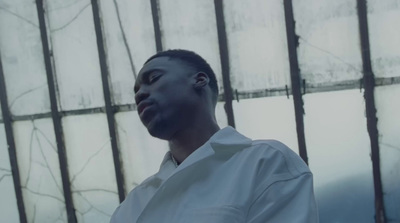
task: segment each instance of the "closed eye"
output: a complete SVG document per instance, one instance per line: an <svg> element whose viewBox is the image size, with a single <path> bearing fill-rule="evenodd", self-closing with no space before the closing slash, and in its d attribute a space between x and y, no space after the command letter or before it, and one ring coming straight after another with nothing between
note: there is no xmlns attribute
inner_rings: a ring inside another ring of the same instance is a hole
<svg viewBox="0 0 400 223"><path fill-rule="evenodd" d="M162 75L160 74L154 74L156 75L151 75L148 80L148 83L151 84L157 81Z"/></svg>

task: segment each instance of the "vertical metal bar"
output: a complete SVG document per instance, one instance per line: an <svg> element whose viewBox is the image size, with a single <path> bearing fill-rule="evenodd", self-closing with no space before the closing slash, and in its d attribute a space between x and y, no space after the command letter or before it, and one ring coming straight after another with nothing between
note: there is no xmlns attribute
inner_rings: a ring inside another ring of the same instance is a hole
<svg viewBox="0 0 400 223"><path fill-rule="evenodd" d="M76 223L77 221L75 210L72 198L70 181L69 178L68 165L64 142L63 131L61 120L61 116L58 110L57 101L56 90L51 62L51 56L49 48L49 45L45 20L45 14L43 6L43 0L36 0L36 3L38 15L42 44L44 59L46 71L48 86L53 124L57 145L58 155L62 182L67 214L68 222L72 223Z"/></svg>
<svg viewBox="0 0 400 223"><path fill-rule="evenodd" d="M11 115L9 110L8 103L6 88L5 80L3 72L2 63L0 57L0 104L1 102L3 120L5 128L7 142L8 146L9 156L14 185L14 186L19 214L20 222L22 223L26 223L27 221L26 215L21 186L17 157L15 144L13 132L12 125Z"/></svg>
<svg viewBox="0 0 400 223"><path fill-rule="evenodd" d="M284 0L284 7L286 27L288 50L290 66L291 81L291 85L294 102L295 116L296 122L296 126L300 157L308 164L308 159L306 147L304 127L304 122L303 118L304 112L302 96L301 91L301 84L300 69L299 69L297 53L298 39L295 33L295 23L293 13L292 0Z"/></svg>
<svg viewBox="0 0 400 223"><path fill-rule="evenodd" d="M112 108L111 99L111 95L109 85L108 72L105 49L103 41L103 37L101 24L100 13L98 4L98 0L92 0L92 6L94 22L95 29L100 63L102 80L106 112L111 143L114 163L117 185L120 203L125 199L124 178L122 171L119 151L117 143L117 139L115 127L114 112Z"/></svg>
<svg viewBox="0 0 400 223"><path fill-rule="evenodd" d="M151 6L153 22L154 32L155 36L156 48L157 52L159 52L163 50L161 36L161 32L159 22L159 9L158 0L151 0Z"/></svg>
<svg viewBox="0 0 400 223"><path fill-rule="evenodd" d="M371 146L371 155L373 170L375 200L375 206L376 222L381 223L385 222L385 216L383 196L380 168L379 139L378 140L379 135L377 125L376 109L374 99L375 78L372 70L370 54L370 50L368 30L367 9L367 5L365 0L357 0L357 4L361 45L363 68L363 78L365 91L364 95L366 107L367 125Z"/></svg>
<svg viewBox="0 0 400 223"><path fill-rule="evenodd" d="M221 65L223 80L224 93L225 105L224 107L226 112L228 121L228 125L235 127L234 115L233 110L232 103L233 97L233 93L230 80L230 75L229 56L227 40L223 8L223 0L214 0L218 36Z"/></svg>

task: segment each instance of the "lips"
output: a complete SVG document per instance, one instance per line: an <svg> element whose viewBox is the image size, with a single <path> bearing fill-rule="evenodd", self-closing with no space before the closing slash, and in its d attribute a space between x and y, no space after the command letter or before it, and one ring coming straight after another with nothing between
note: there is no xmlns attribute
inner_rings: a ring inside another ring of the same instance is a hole
<svg viewBox="0 0 400 223"><path fill-rule="evenodd" d="M142 112L148 107L152 105L152 103L147 101L143 101L139 103L138 107L138 111L139 115L142 115Z"/></svg>

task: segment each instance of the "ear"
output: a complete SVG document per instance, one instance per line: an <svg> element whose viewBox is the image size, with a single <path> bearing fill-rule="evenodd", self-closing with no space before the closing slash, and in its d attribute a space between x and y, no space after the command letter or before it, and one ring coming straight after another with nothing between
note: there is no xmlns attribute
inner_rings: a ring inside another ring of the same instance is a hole
<svg viewBox="0 0 400 223"><path fill-rule="evenodd" d="M194 81L195 79L194 85L193 85L196 90L199 90L203 88L208 85L208 84L210 80L207 74L203 72L199 72L194 75Z"/></svg>

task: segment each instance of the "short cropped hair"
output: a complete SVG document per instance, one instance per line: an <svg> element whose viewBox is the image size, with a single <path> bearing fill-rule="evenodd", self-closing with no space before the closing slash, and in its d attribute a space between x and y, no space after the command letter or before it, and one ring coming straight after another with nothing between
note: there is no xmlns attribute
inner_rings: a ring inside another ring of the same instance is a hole
<svg viewBox="0 0 400 223"><path fill-rule="evenodd" d="M216 102L219 94L218 85L214 71L212 69L205 59L204 59L193 51L178 49L171 49L173 50L168 50L159 52L156 54L150 57L145 63L145 64L152 60L152 59L160 57L167 57L175 59L179 59L185 62L190 66L197 70L197 72L203 72L207 74L210 80L209 85L214 94L213 100L215 104Z"/></svg>

